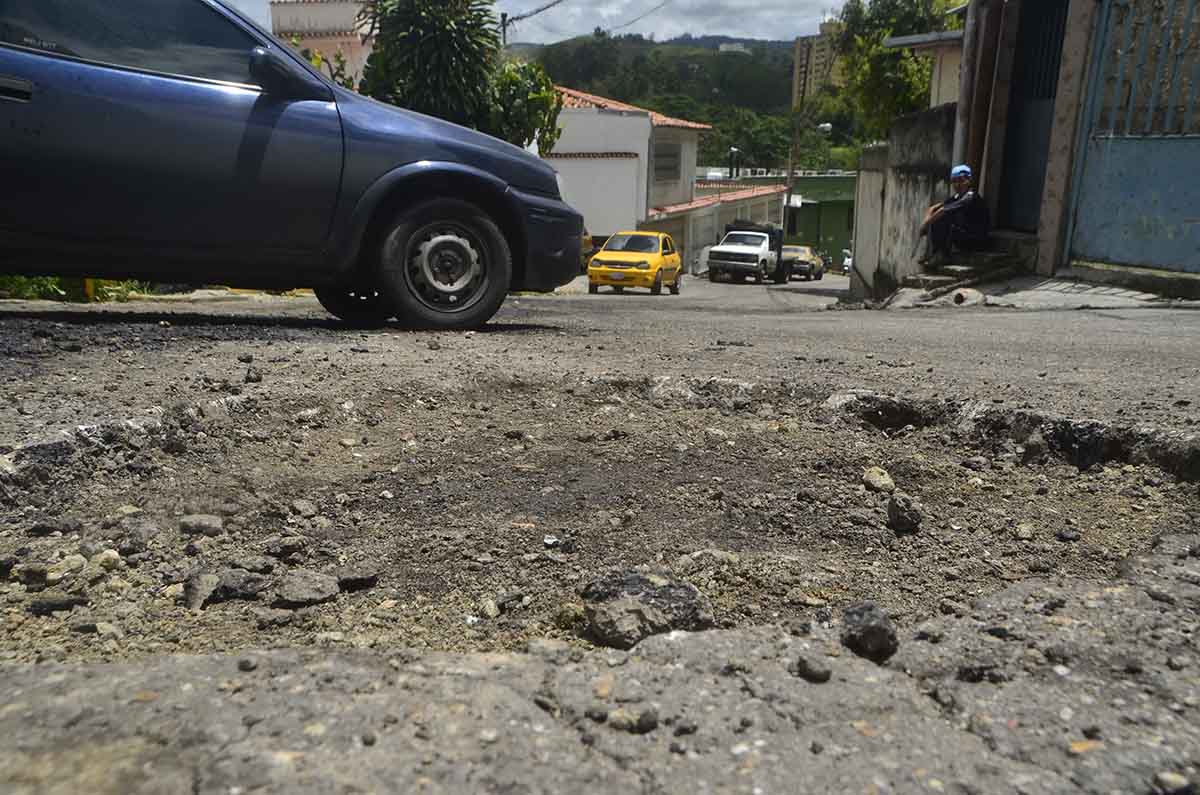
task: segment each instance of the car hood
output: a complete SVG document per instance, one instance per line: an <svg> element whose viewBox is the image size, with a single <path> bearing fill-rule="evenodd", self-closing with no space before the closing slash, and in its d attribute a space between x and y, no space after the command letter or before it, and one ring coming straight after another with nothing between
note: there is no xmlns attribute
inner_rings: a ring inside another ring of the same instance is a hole
<svg viewBox="0 0 1200 795"><path fill-rule="evenodd" d="M618 252L601 250L595 255L595 259L603 262L634 263L646 261L652 261L658 258L660 255L653 253L623 252Z"/></svg>
<svg viewBox="0 0 1200 795"><path fill-rule="evenodd" d="M339 89L338 98L340 107L350 106L368 122L371 137L377 138L392 135L398 140L419 140L424 148L432 151L434 156L426 158L459 163L492 173L512 185L552 196L559 196L557 173L548 163L519 147L475 130Z"/></svg>
<svg viewBox="0 0 1200 795"><path fill-rule="evenodd" d="M711 252L729 253L752 254L756 255L762 252L764 246L726 245L717 245L712 248Z"/></svg>

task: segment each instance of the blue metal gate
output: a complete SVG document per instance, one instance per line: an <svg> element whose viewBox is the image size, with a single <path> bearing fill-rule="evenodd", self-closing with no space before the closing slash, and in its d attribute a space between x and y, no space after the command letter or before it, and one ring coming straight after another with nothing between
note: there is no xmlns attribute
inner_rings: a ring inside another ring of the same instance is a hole
<svg viewBox="0 0 1200 795"><path fill-rule="evenodd" d="M1074 229L1070 242L1072 259L1200 273L1200 6L1200 0L1103 0L1093 70L1085 116L1085 135L1082 145L1082 169L1076 189Z"/></svg>

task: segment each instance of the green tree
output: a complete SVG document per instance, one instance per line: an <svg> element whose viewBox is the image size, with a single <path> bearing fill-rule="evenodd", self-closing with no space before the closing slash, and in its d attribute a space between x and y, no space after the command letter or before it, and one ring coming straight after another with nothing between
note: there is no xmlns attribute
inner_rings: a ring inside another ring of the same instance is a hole
<svg viewBox="0 0 1200 795"><path fill-rule="evenodd" d="M481 118L490 118L494 75L499 65L500 35L491 2L484 0L368 0L360 14L376 41L365 68L360 90L375 99L467 126L475 126Z"/></svg>
<svg viewBox="0 0 1200 795"><path fill-rule="evenodd" d="M947 0L847 0L840 16L844 26L840 49L846 60L848 79L847 92L854 103L867 135L873 138L883 138L896 117L920 110L927 105L931 74L931 63L911 51L886 49L882 43L889 37L925 33L945 29Z"/></svg>
<svg viewBox="0 0 1200 795"><path fill-rule="evenodd" d="M489 0L367 0L359 17L376 40L359 90L376 99L476 129L524 148L535 141L543 154L548 153L561 135L556 123L563 104L552 82L541 65L501 59L498 25Z"/></svg>
<svg viewBox="0 0 1200 795"><path fill-rule="evenodd" d="M493 89L488 118L479 127L487 133L524 148L536 141L540 154L545 155L551 152L561 135L557 120L563 106L563 100L543 68L539 64L511 61L503 64L493 78Z"/></svg>

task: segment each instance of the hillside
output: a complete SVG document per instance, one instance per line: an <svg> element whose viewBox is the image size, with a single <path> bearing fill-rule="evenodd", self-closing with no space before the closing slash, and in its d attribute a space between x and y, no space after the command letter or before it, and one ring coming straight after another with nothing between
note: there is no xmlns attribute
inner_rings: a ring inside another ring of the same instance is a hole
<svg viewBox="0 0 1200 795"><path fill-rule="evenodd" d="M759 113L786 113L790 102L792 71L791 43L748 40L714 36L698 37L685 36L665 43L657 43L638 35L611 37L602 33L572 39L543 48L537 57L557 83L629 102L661 96L683 96L700 103L742 108ZM722 43L742 43L751 48L751 54L721 53L716 48Z"/></svg>

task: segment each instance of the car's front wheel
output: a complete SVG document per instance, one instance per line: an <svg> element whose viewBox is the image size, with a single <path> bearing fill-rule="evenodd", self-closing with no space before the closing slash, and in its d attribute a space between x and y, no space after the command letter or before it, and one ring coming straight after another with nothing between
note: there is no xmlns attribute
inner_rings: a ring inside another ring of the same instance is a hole
<svg viewBox="0 0 1200 795"><path fill-rule="evenodd" d="M341 285L314 288L314 292L319 302L328 312L349 325L364 328L377 327L382 325L396 313L393 306L377 288L367 285L355 287Z"/></svg>
<svg viewBox="0 0 1200 795"><path fill-rule="evenodd" d="M670 294L677 296L681 294L681 291L683 272L677 273L673 284L669 288Z"/></svg>
<svg viewBox="0 0 1200 795"><path fill-rule="evenodd" d="M492 219L476 205L453 199L433 199L402 211L384 238L379 272L381 292L395 305L398 318L410 327L435 329L466 329L479 327L491 319L502 304L510 286L512 270L511 252L505 237Z"/></svg>

